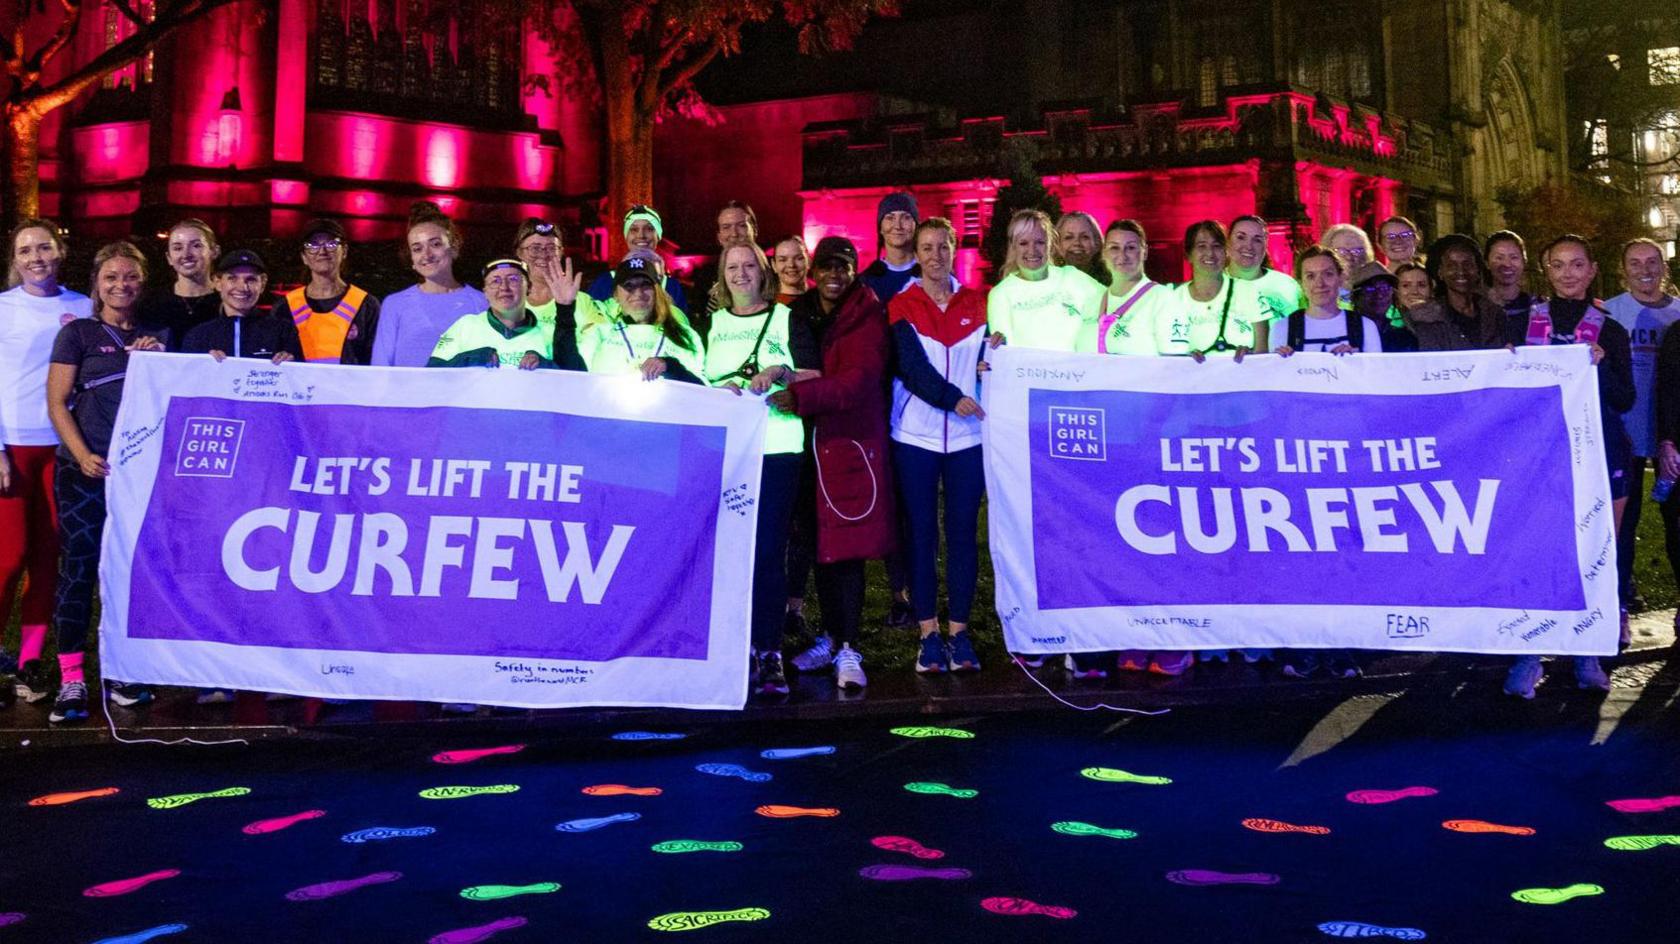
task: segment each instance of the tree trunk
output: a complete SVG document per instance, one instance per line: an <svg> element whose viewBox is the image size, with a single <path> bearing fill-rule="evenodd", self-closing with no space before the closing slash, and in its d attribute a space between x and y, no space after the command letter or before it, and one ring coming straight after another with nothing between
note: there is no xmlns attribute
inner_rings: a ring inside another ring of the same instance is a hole
<svg viewBox="0 0 1680 944"><path fill-rule="evenodd" d="M601 36L602 85L607 157L606 205L604 219L608 237L607 252L608 261L616 261L626 250L621 223L623 215L631 205L653 202L653 127L657 106L656 77L633 74L629 36L609 17Z"/></svg>
<svg viewBox="0 0 1680 944"><path fill-rule="evenodd" d="M0 195L0 218L8 229L19 220L39 216L39 137L41 118L33 109L8 104L5 110L5 126L0 144L0 158L6 161L8 168L4 193Z"/></svg>

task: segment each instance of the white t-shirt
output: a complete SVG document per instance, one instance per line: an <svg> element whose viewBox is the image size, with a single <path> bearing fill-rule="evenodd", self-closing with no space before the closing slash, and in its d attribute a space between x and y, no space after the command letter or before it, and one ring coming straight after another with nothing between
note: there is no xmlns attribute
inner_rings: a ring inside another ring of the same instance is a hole
<svg viewBox="0 0 1680 944"><path fill-rule="evenodd" d="M92 317L92 302L87 296L62 287L57 296L43 297L28 294L22 285L0 293L0 444L35 446L58 445L59 439L48 416L46 389L48 370L54 341L62 326L75 319Z"/></svg>
<svg viewBox="0 0 1680 944"><path fill-rule="evenodd" d="M1349 341L1347 323L1348 312L1342 311L1337 317L1325 318L1305 317L1303 326L1304 342L1298 350L1313 352L1327 352L1345 342ZM1380 353L1382 349L1378 325L1367 316L1363 321L1363 333L1360 350L1367 353ZM1288 340L1288 317L1282 317L1269 322L1268 343L1273 349L1286 345Z"/></svg>
<svg viewBox="0 0 1680 944"><path fill-rule="evenodd" d="M1612 317L1627 330L1630 340L1633 372L1637 395L1634 407L1623 417L1637 456L1651 456L1655 454L1655 377L1657 355L1664 334L1668 327L1680 318L1680 299L1670 297L1668 305L1654 308L1641 304L1629 293L1624 293L1607 300L1605 304Z"/></svg>

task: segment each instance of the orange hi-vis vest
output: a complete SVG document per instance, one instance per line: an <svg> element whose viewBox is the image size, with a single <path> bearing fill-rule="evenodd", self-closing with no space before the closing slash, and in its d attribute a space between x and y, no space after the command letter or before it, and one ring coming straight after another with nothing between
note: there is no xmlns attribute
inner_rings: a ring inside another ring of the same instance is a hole
<svg viewBox="0 0 1680 944"><path fill-rule="evenodd" d="M306 293L306 286L295 289L284 296L300 338L305 360L309 362L338 363L356 315L368 295L365 290L352 285L334 309L325 313L316 312L311 308Z"/></svg>

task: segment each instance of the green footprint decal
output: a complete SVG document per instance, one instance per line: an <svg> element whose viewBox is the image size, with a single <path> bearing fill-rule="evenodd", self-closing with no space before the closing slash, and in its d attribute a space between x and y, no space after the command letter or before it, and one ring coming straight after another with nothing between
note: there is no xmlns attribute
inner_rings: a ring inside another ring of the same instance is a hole
<svg viewBox="0 0 1680 944"><path fill-rule="evenodd" d="M1061 834L1079 836L1102 836L1117 839L1129 839L1134 838L1139 834L1130 830L1118 828L1106 828L1083 822L1075 821L1062 821L1051 824L1052 830Z"/></svg>
<svg viewBox="0 0 1680 944"><path fill-rule="evenodd" d="M519 791L520 786L512 784L484 786L442 786L419 791L419 797L427 799L450 799L470 797L480 795L511 794Z"/></svg>
<svg viewBox="0 0 1680 944"><path fill-rule="evenodd" d="M1520 902L1541 905L1553 905L1562 903L1577 897L1600 895L1604 893L1603 887L1593 884L1580 883L1561 888L1537 888L1523 889L1512 893L1512 898Z"/></svg>
<svg viewBox="0 0 1680 944"><path fill-rule="evenodd" d="M906 783L904 789L913 793L933 795L947 795L959 798L973 798L979 795L978 789L955 788L943 783L919 782Z"/></svg>
<svg viewBox="0 0 1680 944"><path fill-rule="evenodd" d="M966 740L976 738L974 733L964 730L955 728L924 726L908 726L890 729L890 733L909 738L921 738L944 737Z"/></svg>
<svg viewBox="0 0 1680 944"><path fill-rule="evenodd" d="M742 922L762 920L770 917L770 910L762 908L749 907L730 911L690 912L669 913L655 917L648 922L648 926L654 930L675 932L693 930L724 922Z"/></svg>
<svg viewBox="0 0 1680 944"><path fill-rule="evenodd" d="M706 851L727 852L733 852L740 851L744 848L742 843L733 841L671 840L661 842L651 846L653 852L674 854Z"/></svg>
<svg viewBox="0 0 1680 944"><path fill-rule="evenodd" d="M149 808L161 810L177 808L204 799L242 796L253 792L247 787L231 787L225 789L211 792L191 793L170 796L151 798L146 801Z"/></svg>
<svg viewBox="0 0 1680 944"><path fill-rule="evenodd" d="M1103 767L1084 768L1081 773L1084 777L1094 780L1105 782L1126 782L1153 785L1166 785L1172 783L1171 779L1167 777L1135 774L1122 770Z"/></svg>
<svg viewBox="0 0 1680 944"><path fill-rule="evenodd" d="M562 887L559 883L545 882L521 886L511 885L486 885L469 887L461 891L460 896L467 899L480 901L505 899L523 895L553 893Z"/></svg>

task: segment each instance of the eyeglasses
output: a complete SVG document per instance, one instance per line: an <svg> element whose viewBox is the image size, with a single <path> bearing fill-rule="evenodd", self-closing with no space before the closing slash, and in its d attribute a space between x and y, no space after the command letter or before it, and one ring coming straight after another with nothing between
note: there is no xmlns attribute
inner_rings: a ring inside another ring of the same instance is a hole
<svg viewBox="0 0 1680 944"><path fill-rule="evenodd" d="M312 241L305 244L303 248L307 252L324 255L335 251L345 244L339 239L330 239L319 241Z"/></svg>
<svg viewBox="0 0 1680 944"><path fill-rule="evenodd" d="M493 277L485 280L485 288L508 289L515 289L522 288L524 284L524 276L516 275L501 277Z"/></svg>
<svg viewBox="0 0 1680 944"><path fill-rule="evenodd" d="M1417 234L1409 230L1386 233L1382 237L1383 241L1406 242L1415 242L1417 238Z"/></svg>

